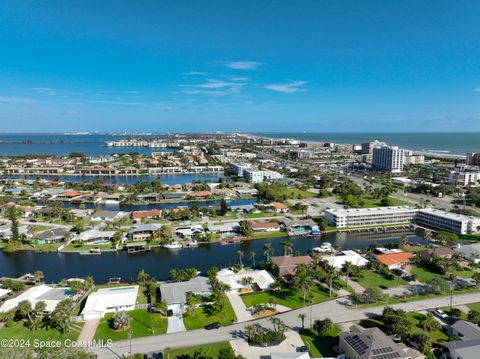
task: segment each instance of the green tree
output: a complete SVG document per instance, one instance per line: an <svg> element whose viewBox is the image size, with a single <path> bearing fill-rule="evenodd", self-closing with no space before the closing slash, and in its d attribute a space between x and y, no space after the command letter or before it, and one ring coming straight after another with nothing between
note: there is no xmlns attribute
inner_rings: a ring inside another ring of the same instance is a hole
<svg viewBox="0 0 480 359"><path fill-rule="evenodd" d="M227 214L228 210L228 206L226 201L224 200L226 199L222 199L220 202L220 213L223 217L224 216Z"/></svg>
<svg viewBox="0 0 480 359"><path fill-rule="evenodd" d="M71 311L72 303L71 299L67 298L58 303L55 309L51 314L51 319L53 324L60 328L63 333L67 333L70 331L71 319Z"/></svg>
<svg viewBox="0 0 480 359"><path fill-rule="evenodd" d="M112 327L117 330L122 331L126 330L129 327L131 319L128 314L124 311L119 311L121 312L116 312L112 319L111 324L112 322Z"/></svg>
<svg viewBox="0 0 480 359"><path fill-rule="evenodd" d="M150 276L149 274L144 271L144 269L141 269L138 274L137 277L138 281L142 281L144 284L145 282Z"/></svg>
<svg viewBox="0 0 480 359"><path fill-rule="evenodd" d="M300 290L302 294L303 298L303 302L305 303L307 293L312 286L314 281L311 269L305 265L303 263L297 267L297 270L293 280L294 287Z"/></svg>
<svg viewBox="0 0 480 359"><path fill-rule="evenodd" d="M330 318L326 318L323 320L315 320L314 323L313 327L319 337L323 337L326 336L333 327L333 323L331 319Z"/></svg>
<svg viewBox="0 0 480 359"><path fill-rule="evenodd" d="M270 258L273 254L273 248L271 243L269 242L268 242L264 244L263 250L264 255L266 258L267 262L271 261L270 260Z"/></svg>

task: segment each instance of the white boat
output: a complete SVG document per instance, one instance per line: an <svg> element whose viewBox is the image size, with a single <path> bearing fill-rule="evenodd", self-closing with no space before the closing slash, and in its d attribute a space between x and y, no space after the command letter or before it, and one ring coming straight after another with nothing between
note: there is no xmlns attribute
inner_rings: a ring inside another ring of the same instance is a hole
<svg viewBox="0 0 480 359"><path fill-rule="evenodd" d="M335 251L331 243L327 242L323 242L320 247L314 247L312 250L316 252L325 253L331 253Z"/></svg>
<svg viewBox="0 0 480 359"><path fill-rule="evenodd" d="M164 245L163 246L164 248L171 249L178 249L182 248L182 245L180 243L176 242L172 242L172 243Z"/></svg>

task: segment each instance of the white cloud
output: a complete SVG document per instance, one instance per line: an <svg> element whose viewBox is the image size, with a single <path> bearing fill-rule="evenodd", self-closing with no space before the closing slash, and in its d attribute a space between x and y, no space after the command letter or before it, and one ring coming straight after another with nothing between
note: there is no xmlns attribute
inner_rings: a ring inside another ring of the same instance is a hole
<svg viewBox="0 0 480 359"><path fill-rule="evenodd" d="M204 82L199 84L195 84L181 85L179 86L188 88L179 92L181 93L191 95L199 94L208 95L223 95L240 93L242 89L247 83L242 82L232 82L224 81L213 79L208 79Z"/></svg>
<svg viewBox="0 0 480 359"><path fill-rule="evenodd" d="M478 92L480 92L480 87L476 87L478 88L474 88L473 91Z"/></svg>
<svg viewBox="0 0 480 359"><path fill-rule="evenodd" d="M229 62L224 66L237 70L254 70L258 68L263 63L252 61L237 61L233 62Z"/></svg>
<svg viewBox="0 0 480 359"><path fill-rule="evenodd" d="M294 81L289 83L284 83L270 84L265 86L266 89L278 92L287 93L291 93L304 92L308 91L304 88L301 87L307 83L307 81Z"/></svg>
<svg viewBox="0 0 480 359"><path fill-rule="evenodd" d="M16 96L0 96L0 102L5 103L36 103L41 102L35 99L31 98Z"/></svg>
<svg viewBox="0 0 480 359"><path fill-rule="evenodd" d="M187 72L186 75L191 76L201 76L209 74L207 72L195 71L189 71L191 72Z"/></svg>

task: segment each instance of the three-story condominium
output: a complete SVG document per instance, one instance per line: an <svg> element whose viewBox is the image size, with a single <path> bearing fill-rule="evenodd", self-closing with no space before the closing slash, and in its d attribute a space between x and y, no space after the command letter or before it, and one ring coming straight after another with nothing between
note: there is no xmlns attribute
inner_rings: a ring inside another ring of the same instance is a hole
<svg viewBox="0 0 480 359"><path fill-rule="evenodd" d="M415 217L416 223L430 227L452 232L459 234L475 234L480 233L480 218L476 217L463 215L431 208L425 208L418 211Z"/></svg>
<svg viewBox="0 0 480 359"><path fill-rule="evenodd" d="M344 228L368 226L398 224L409 223L413 221L416 211L415 209L407 206L393 206L389 207L368 208L336 209L325 210L325 217L329 224L339 228Z"/></svg>

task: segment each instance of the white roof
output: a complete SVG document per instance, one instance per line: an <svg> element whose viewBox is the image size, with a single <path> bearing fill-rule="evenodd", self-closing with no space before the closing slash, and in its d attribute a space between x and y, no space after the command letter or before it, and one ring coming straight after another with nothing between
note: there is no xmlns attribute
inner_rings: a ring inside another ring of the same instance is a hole
<svg viewBox="0 0 480 359"><path fill-rule="evenodd" d="M480 220L480 218L472 216L468 216L451 212L447 212L442 210L431 208L423 208L425 209L420 209L419 212L429 214L440 217L458 221L469 221L475 219Z"/></svg>
<svg viewBox="0 0 480 359"><path fill-rule="evenodd" d="M356 266L365 266L369 261L356 252L352 250L341 251L341 254L338 255L322 257L325 260L332 266L336 269L341 269L345 262L349 262Z"/></svg>
<svg viewBox="0 0 480 359"><path fill-rule="evenodd" d="M35 286L22 293L16 297L8 300L0 307L0 312L5 312L10 310L16 308L21 301L28 300L31 304L33 308L37 302L42 301L46 303L46 312L52 312L60 301L66 298L65 291L69 290L69 288L55 288L42 284L44 285Z"/></svg>
<svg viewBox="0 0 480 359"><path fill-rule="evenodd" d="M271 284L275 282L274 278L268 272L264 270L242 270L236 274L234 271L227 269L223 269L217 273L217 279L222 282L230 286L231 289L234 290L244 288L245 286L242 282L244 278L249 277L253 278L253 283L256 283L260 289L264 290L270 288Z"/></svg>
<svg viewBox="0 0 480 359"><path fill-rule="evenodd" d="M11 290L5 289L0 288L0 298L9 293L10 291L11 293Z"/></svg>
<svg viewBox="0 0 480 359"><path fill-rule="evenodd" d="M81 314L83 315L93 313L99 313L103 316L107 311L107 309L118 307L135 306L139 287L140 286L136 285L135 286L113 287L100 289L94 292L89 295Z"/></svg>
<svg viewBox="0 0 480 359"><path fill-rule="evenodd" d="M106 238L110 238L114 236L115 232L113 231L100 231L95 229L91 229L84 232L78 235L76 239L83 241L88 241L94 239Z"/></svg>
<svg viewBox="0 0 480 359"><path fill-rule="evenodd" d="M364 208L339 209L329 209L324 211L327 212L338 215L360 215L378 213L395 213L414 212L417 210L408 206L391 206L389 207Z"/></svg>

